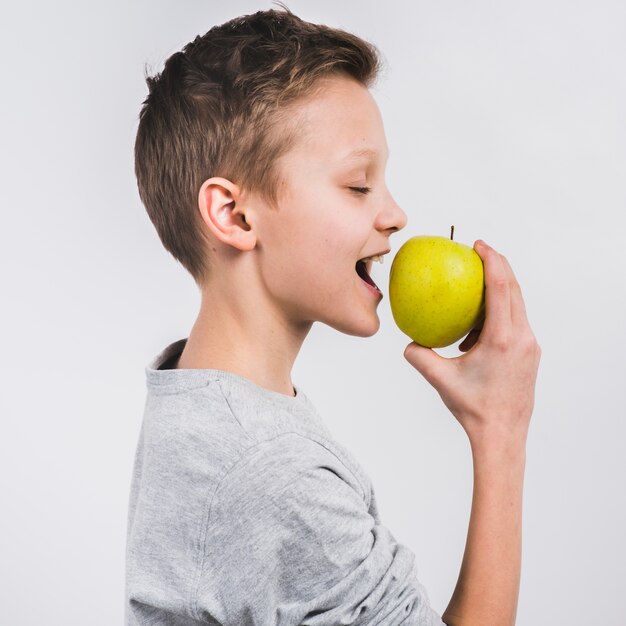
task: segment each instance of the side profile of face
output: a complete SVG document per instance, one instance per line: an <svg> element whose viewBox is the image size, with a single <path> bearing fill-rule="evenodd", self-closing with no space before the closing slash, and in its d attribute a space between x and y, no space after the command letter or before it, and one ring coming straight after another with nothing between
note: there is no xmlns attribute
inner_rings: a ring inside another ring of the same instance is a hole
<svg viewBox="0 0 626 626"><path fill-rule="evenodd" d="M201 198L213 197L211 209L200 208L215 216L207 220L218 237L223 259L230 259L230 277L246 283L233 287L249 294L256 313L273 320L281 315L285 325L297 331L320 321L344 333L357 336L372 336L381 325L376 310L382 298L368 288L355 269L357 260L390 250L389 236L406 225L407 216L394 200L385 183L385 171L388 149L380 111L369 90L351 77L334 76L323 80L326 89L297 103L295 115L302 132L295 144L278 162L283 182L278 207L272 209L253 193L238 195L239 189L233 186L234 196L224 195L218 180L207 197L208 180L201 191ZM382 276L382 268L374 262L372 277ZM236 206L227 219L222 208ZM216 228L217 221L229 219L229 224ZM245 222L235 214L245 215Z"/></svg>
<svg viewBox="0 0 626 626"><path fill-rule="evenodd" d="M380 323L376 310L381 298L370 291L356 272L355 265L359 259L389 250L389 236L406 225L407 216L391 196L385 182L385 168L388 157L388 149L380 111L369 90L352 78L334 77L326 80L327 87L322 94L299 105L299 114L305 129L303 139L280 160L281 172L285 182L278 210L262 209L251 216L257 237L258 270L268 294L277 300L293 321L320 321L349 335L370 336L378 330ZM371 275L382 275L380 266L375 264Z"/></svg>

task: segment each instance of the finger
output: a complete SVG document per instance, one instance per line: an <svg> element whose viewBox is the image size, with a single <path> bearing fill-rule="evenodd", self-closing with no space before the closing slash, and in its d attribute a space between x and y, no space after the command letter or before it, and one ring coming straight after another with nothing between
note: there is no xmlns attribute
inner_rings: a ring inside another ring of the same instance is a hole
<svg viewBox="0 0 626 626"><path fill-rule="evenodd" d="M404 354L405 359L418 370L421 374L433 387L437 388L442 380L446 378L448 369L447 359L439 355L431 348L427 348L413 341L405 347Z"/></svg>
<svg viewBox="0 0 626 626"><path fill-rule="evenodd" d="M516 278L512 268L508 260L505 256L501 255L507 275L509 276L509 281L511 293L511 313L512 321L514 326L529 326L525 305L520 285Z"/></svg>
<svg viewBox="0 0 626 626"><path fill-rule="evenodd" d="M509 280L501 255L494 249L481 240L476 240L474 248L483 261L485 278L485 320L483 334L484 339L497 338L511 335L511 298Z"/></svg>

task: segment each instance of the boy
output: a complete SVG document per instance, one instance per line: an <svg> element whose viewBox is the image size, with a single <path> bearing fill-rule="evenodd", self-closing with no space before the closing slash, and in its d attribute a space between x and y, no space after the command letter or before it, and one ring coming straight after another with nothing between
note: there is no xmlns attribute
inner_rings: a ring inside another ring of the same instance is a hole
<svg viewBox="0 0 626 626"><path fill-rule="evenodd" d="M147 79L150 91L141 113L135 151L139 193L164 246L192 274L202 292L201 310L188 338L169 344L146 368L148 393L135 462L129 505L126 576L126 625L187 625L455 625L508 626L514 624L519 583L522 491L526 435L534 400L534 387L540 351L527 321L520 289L505 258L478 240L474 246L485 263L487 311L484 327L474 329L459 347L467 354L448 360L412 342L403 355L434 386L469 436L474 460L474 496L466 548L457 586L445 614L438 616L418 579L414 554L382 526L370 478L346 449L337 443L305 393L291 382L292 365L313 322L321 321L347 334L368 337L380 328L376 308L381 299L354 270L358 260L389 252L389 236L406 225L406 215L393 199L383 179L388 152L380 112L368 89L380 68L375 47L351 34L302 21L286 8L240 17L214 28L169 58L161 75Z"/></svg>

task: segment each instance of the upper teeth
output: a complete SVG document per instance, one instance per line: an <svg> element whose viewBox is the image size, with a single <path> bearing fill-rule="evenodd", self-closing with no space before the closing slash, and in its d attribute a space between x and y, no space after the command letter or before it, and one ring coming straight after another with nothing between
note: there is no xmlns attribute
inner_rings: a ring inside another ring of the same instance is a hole
<svg viewBox="0 0 626 626"><path fill-rule="evenodd" d="M366 263L370 261L376 262L383 263L383 255L375 255L377 256L372 256L361 260L364 261L362 262Z"/></svg>

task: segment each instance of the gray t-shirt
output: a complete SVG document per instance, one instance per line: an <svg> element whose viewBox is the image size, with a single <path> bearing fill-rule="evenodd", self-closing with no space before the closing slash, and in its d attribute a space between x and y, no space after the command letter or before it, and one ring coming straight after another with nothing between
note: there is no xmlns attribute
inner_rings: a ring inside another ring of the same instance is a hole
<svg viewBox="0 0 626 626"><path fill-rule="evenodd" d="M235 373L210 369L173 369L187 339L169 344L146 368L147 395L134 464L128 511L125 626L215 624L226 626L266 626L397 625L444 626L439 615L430 607L427 593L418 580L414 552L398 542L380 520L371 480L352 455L335 440L303 390L294 385L295 397L268 390Z"/></svg>

